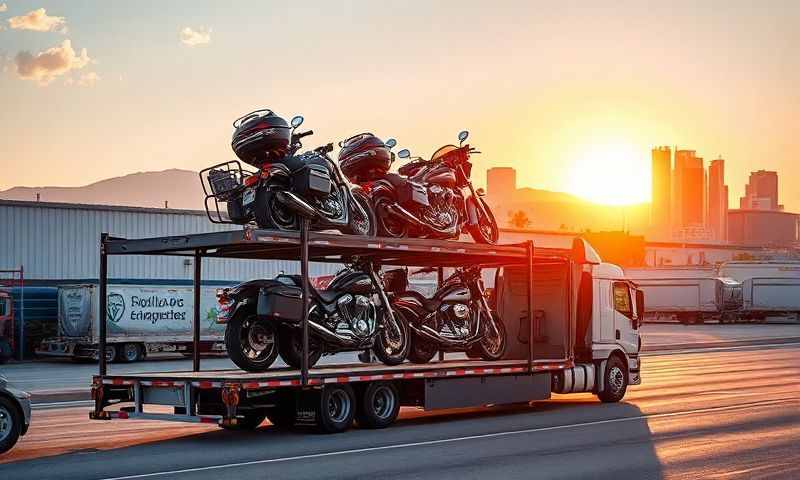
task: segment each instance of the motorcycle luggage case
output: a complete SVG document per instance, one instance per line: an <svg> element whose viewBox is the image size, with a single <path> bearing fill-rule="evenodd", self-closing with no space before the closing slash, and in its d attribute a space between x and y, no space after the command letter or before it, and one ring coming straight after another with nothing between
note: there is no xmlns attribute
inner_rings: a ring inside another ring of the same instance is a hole
<svg viewBox="0 0 800 480"><path fill-rule="evenodd" d="M332 181L329 172L323 167L316 165L307 165L297 170L293 175L294 189L300 195L326 195L330 194L332 187Z"/></svg>
<svg viewBox="0 0 800 480"><path fill-rule="evenodd" d="M257 313L259 317L264 316L295 322L301 321L303 314L303 305L302 292L297 287L281 286L265 288L260 289L257 307Z"/></svg>
<svg viewBox="0 0 800 480"><path fill-rule="evenodd" d="M428 192L425 186L421 184L409 181L408 181L398 189L398 199L400 204L415 203L424 206L429 206Z"/></svg>
<svg viewBox="0 0 800 480"><path fill-rule="evenodd" d="M357 179L361 181L372 180L379 178L387 173L392 163L392 155L389 148L377 137L369 133L364 133L348 138L342 142L338 158L341 169L345 176L352 180Z"/></svg>

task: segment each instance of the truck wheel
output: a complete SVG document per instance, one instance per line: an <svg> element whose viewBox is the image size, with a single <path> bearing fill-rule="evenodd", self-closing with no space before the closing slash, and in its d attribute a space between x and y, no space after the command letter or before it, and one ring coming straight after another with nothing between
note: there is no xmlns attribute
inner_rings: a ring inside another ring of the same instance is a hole
<svg viewBox="0 0 800 480"><path fill-rule="evenodd" d="M262 372L268 370L278 356L278 336L273 323L259 319L256 313L256 306L251 304L239 309L227 326L225 334L225 344L229 357L238 367L251 372Z"/></svg>
<svg viewBox="0 0 800 480"><path fill-rule="evenodd" d="M130 363L140 361L142 358L142 351L140 345L135 343L127 343L122 345L122 348L117 352L119 356L118 360L122 362Z"/></svg>
<svg viewBox="0 0 800 480"><path fill-rule="evenodd" d="M426 341L417 335L413 335L411 345L409 351L408 358L410 362L418 364L424 364L430 362L436 354L438 350L436 345L431 342Z"/></svg>
<svg viewBox="0 0 800 480"><path fill-rule="evenodd" d="M602 402L609 403L619 402L624 396L626 392L628 384L628 373L625 364L616 356L611 356L607 362L604 374L604 389L597 395Z"/></svg>
<svg viewBox="0 0 800 480"><path fill-rule="evenodd" d="M263 411L251 411L238 415L242 418L237 418L237 425L221 425L222 428L228 430L254 430L259 427L266 417L266 413Z"/></svg>
<svg viewBox="0 0 800 480"><path fill-rule="evenodd" d="M0 396L0 454L4 453L11 449L17 442L21 434L24 420L16 405L6 398Z"/></svg>
<svg viewBox="0 0 800 480"><path fill-rule="evenodd" d="M118 360L118 350L116 345L106 345L106 362L110 363ZM98 353L94 353L94 360L99 360Z"/></svg>
<svg viewBox="0 0 800 480"><path fill-rule="evenodd" d="M356 419L359 425L364 428L376 429L385 428L394 422L399 412L400 406L399 395L397 387L392 382L372 382L365 388L359 404Z"/></svg>
<svg viewBox="0 0 800 480"><path fill-rule="evenodd" d="M323 388L319 396L319 401L316 410L316 415L317 425L320 431L324 433L339 433L345 431L352 425L354 417L356 404L355 396L352 388L346 384L341 385L328 385Z"/></svg>

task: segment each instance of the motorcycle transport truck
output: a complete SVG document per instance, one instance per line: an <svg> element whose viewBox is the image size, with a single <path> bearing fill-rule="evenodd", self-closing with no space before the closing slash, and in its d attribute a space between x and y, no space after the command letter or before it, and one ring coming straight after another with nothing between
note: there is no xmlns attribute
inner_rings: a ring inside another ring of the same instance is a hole
<svg viewBox="0 0 800 480"><path fill-rule="evenodd" d="M488 361L458 354L421 364L406 362L394 366L375 363L329 364L309 368L308 309L301 320L303 357L300 368L276 368L261 372L237 370L202 371L198 349L193 349L193 365L190 371L124 374L109 373L105 356L99 359L99 374L93 378L91 394L95 405L89 417L96 420L140 419L208 423L229 429L255 429L265 418L278 427L308 425L329 433L347 430L356 421L361 428L383 428L394 422L401 406L421 407L427 410L515 403L549 399L553 393L592 392L603 402L620 402L629 385L640 384L640 325L645 297L617 266L605 263L584 240L576 239L571 249L538 249L530 242L508 245L486 245L447 240L396 238L370 238L309 231L307 222L302 223L300 233L253 229L174 237L127 239L101 235L99 298L104 299L111 288L105 282L109 262L122 255L183 255L194 258L194 298L200 298L203 258L227 258L300 260L303 301L308 307L310 300L309 262L347 263L355 258L383 267L409 266L447 268L478 265L495 273L489 301L504 324L508 344L501 359ZM201 309L194 309L192 321L193 343L200 343L203 316ZM100 322L98 339L101 350L107 343L108 324ZM108 305L100 301L98 318L105 318Z"/></svg>

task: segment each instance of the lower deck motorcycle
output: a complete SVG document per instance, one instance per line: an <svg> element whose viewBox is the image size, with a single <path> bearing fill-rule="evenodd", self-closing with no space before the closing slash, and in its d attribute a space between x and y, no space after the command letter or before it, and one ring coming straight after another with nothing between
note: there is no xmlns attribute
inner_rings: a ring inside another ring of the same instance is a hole
<svg viewBox="0 0 800 480"><path fill-rule="evenodd" d="M405 361L410 345L410 335L404 313L396 311L389 301L380 277L371 263L356 261L336 275L325 289L320 290L310 287L308 318L309 337L308 350L308 367L315 365L322 355L348 351L373 350L377 358L387 365L395 365ZM219 309L218 322L227 323L225 341L229 356L236 365L247 371L258 372L268 370L279 355L291 367L300 368L303 360L302 334L303 296L300 276L282 274L274 279L249 281L232 288L222 290L218 295Z"/></svg>
<svg viewBox="0 0 800 480"><path fill-rule="evenodd" d="M409 324L412 335L412 341L408 357L413 363L428 363L438 351L464 351L470 357L488 360L499 360L504 355L507 343L504 325L497 313L488 304L480 267L455 268L454 273L446 279L431 298L427 298L418 292L410 290L392 295L392 303L395 310L403 313ZM432 272L434 269L421 269L414 274Z"/></svg>
<svg viewBox="0 0 800 480"><path fill-rule="evenodd" d="M301 116L293 117L290 127L284 120L268 110L260 110L237 119L232 144L233 149L242 161L256 168L255 172L244 169L238 160L222 163L202 170L200 174L206 196L205 205L209 219L216 223L231 223L243 225L254 223L261 229L298 230L301 217L309 219L314 230L336 229L349 234L374 236L376 229L374 213L367 197L358 186L350 184L335 162L328 155L334 147L330 144L302 153L297 153L302 147L301 139L314 133L296 131L303 121Z"/></svg>

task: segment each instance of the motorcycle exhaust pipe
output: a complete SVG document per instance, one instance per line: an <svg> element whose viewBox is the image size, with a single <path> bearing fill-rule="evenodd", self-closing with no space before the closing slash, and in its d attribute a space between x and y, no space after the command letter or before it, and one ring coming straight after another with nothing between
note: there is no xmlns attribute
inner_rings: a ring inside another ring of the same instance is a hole
<svg viewBox="0 0 800 480"><path fill-rule="evenodd" d="M355 347L360 346L362 342L360 340L350 337L343 336L329 330L315 322L309 320L308 324L311 329L326 342L349 347Z"/></svg>
<svg viewBox="0 0 800 480"><path fill-rule="evenodd" d="M275 194L278 201L294 211L298 214L309 219L313 219L317 217L318 213L315 208L310 205L292 192L284 191L277 191Z"/></svg>
<svg viewBox="0 0 800 480"><path fill-rule="evenodd" d="M415 333L419 335L427 341L447 347L458 348L463 348L474 342L464 341L466 340L454 340L445 338L441 336L434 330L427 326L422 326L420 327L410 323L409 324L410 329Z"/></svg>
<svg viewBox="0 0 800 480"><path fill-rule="evenodd" d="M389 213L399 217L403 220L413 224L414 226L419 227L436 232L440 234L449 235L454 235L456 232L456 228L448 229L439 229L419 219L412 213L400 205L394 204L388 207Z"/></svg>

